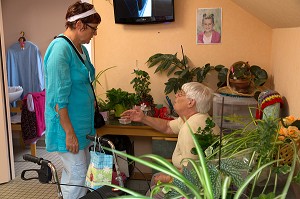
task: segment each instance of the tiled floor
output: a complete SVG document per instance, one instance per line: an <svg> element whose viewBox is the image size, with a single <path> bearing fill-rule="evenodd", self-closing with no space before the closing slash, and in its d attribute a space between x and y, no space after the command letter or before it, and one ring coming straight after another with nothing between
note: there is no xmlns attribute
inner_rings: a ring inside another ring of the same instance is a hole
<svg viewBox="0 0 300 199"><path fill-rule="evenodd" d="M30 149L21 150L18 148L14 148L15 160L15 166L16 178L8 183L0 185L0 199L10 199L14 198L23 199L53 199L57 198L56 185L52 184L41 184L38 180L34 179L34 180L25 181L21 179L21 174L23 170L28 169L39 169L40 167L39 165L29 162L25 162L22 157L26 153L30 154ZM46 152L44 147L37 147L37 157L41 157L52 162L55 166L60 178L61 173L62 165L58 156L54 153L50 153ZM131 189L144 194L148 188L148 182L141 180L128 180L125 186ZM34 173L30 172L24 177L28 178L38 176Z"/></svg>
<svg viewBox="0 0 300 199"><path fill-rule="evenodd" d="M29 169L38 169L41 167L36 164L30 162L26 162L22 159L23 154L29 154L31 149L22 150L18 148L14 148L15 160L15 166L16 178L8 183L4 184L0 184L0 199L11 199L15 198L22 199L53 199L57 198L56 185L50 184L42 184L37 180L22 181L21 177L22 170ZM62 166L59 157L54 153L50 153L46 152L44 147L38 146L37 149L37 156L50 161L54 164L58 172L60 178ZM125 185L126 187L142 194L145 194L149 187L148 182L143 180L128 180ZM286 198L289 199L294 199L299 198L300 193L298 193L300 189L299 185L293 184ZM30 172L26 177L28 178L36 176L35 173Z"/></svg>

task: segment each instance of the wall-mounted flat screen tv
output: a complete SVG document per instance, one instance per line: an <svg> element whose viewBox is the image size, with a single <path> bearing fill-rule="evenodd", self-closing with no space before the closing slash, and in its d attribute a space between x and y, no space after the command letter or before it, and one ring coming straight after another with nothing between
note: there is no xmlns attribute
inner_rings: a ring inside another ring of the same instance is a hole
<svg viewBox="0 0 300 199"><path fill-rule="evenodd" d="M171 22L175 20L174 15L174 0L113 0L114 9L115 23L122 24L137 24L156 23Z"/></svg>

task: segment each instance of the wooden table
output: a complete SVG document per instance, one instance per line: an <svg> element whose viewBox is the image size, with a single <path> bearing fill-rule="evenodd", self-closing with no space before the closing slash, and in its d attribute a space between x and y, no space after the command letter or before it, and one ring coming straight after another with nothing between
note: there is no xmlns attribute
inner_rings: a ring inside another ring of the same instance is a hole
<svg viewBox="0 0 300 199"><path fill-rule="evenodd" d="M159 140L173 141L177 141L177 135L175 134L166 134L159 132L151 127L148 126L141 123L133 122L129 124L123 125L125 124L120 124L118 121L112 120L108 122L107 121L106 125L96 130L98 136L101 136L109 134L110 135L125 135L131 137L132 137L137 141L144 142L148 140L150 140L147 143L151 142L152 139ZM131 177L131 179L144 179L145 176L147 179L151 179L152 175L151 169L143 167L148 171L146 171L143 176L140 172L134 172ZM144 150L139 150L138 147L135 147L135 155L137 156L148 153L152 153L152 147L151 145L150 151ZM135 142L135 146L139 144ZM145 146L145 143L141 144Z"/></svg>
<svg viewBox="0 0 300 199"><path fill-rule="evenodd" d="M148 126L141 123L135 122L133 122L129 124L123 125L125 124L121 124L117 121L111 120L113 121L107 122L107 124L101 128L97 129L97 135L101 136L104 135L108 134L117 135L138 136L147 137L152 137L171 138L177 138L177 134L165 134L158 131Z"/></svg>

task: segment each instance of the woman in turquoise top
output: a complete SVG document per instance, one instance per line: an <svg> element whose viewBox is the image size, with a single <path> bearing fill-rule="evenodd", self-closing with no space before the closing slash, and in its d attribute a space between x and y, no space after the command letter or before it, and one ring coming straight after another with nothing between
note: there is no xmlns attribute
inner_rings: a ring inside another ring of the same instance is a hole
<svg viewBox="0 0 300 199"><path fill-rule="evenodd" d="M57 38L52 41L48 47L44 59L46 94L46 108L45 112L46 132L46 149L50 152L58 152L63 164L63 170L61 182L65 184L84 185L89 159L88 146L90 142L86 138L87 134L95 135L94 122L94 111L95 101L90 83L95 78L95 70L90 61L87 50L82 44L89 43L92 37L97 34L97 27L101 21L101 17L95 10L93 5L79 1L68 8L66 16L66 30L63 34L71 41L84 60L84 65L73 48L64 38ZM63 198L80 198L86 194L87 189L71 186L62 186Z"/></svg>

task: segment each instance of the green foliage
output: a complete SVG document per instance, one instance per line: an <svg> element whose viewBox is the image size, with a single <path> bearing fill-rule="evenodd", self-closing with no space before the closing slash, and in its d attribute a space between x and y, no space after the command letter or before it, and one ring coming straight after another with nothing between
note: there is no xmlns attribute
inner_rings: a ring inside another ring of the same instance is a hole
<svg viewBox="0 0 300 199"><path fill-rule="evenodd" d="M189 59L183 52L182 48L182 59L177 58L177 53L173 54L166 54L158 53L151 56L147 61L149 68L156 66L156 69L154 73L161 72L161 73L166 72L168 76L172 75L165 84L165 94L168 94L172 92L176 93L181 87L184 83L195 81L200 82L200 83L204 81L208 73L212 70L218 71L218 80L219 80L217 84L218 88L226 86L228 70L230 70L223 65L219 65L213 66L208 63L201 67L192 67L188 65ZM230 78L241 79L251 79L252 82L256 87L261 86L267 81L268 77L267 72L263 69L256 65L249 66L248 62L239 61L233 64L233 68L234 74L230 71Z"/></svg>
<svg viewBox="0 0 300 199"><path fill-rule="evenodd" d="M100 111L104 112L105 111L109 111L110 109L110 108L107 102L104 100L100 98L98 98L97 101L98 106Z"/></svg>
<svg viewBox="0 0 300 199"><path fill-rule="evenodd" d="M134 70L134 72L133 72L136 76L134 77L130 83L131 84L133 84L133 87L136 93L136 97L138 102L137 104L139 104L144 103L148 105L152 105L153 103L153 97L148 93L152 90L149 88L150 82L150 78L149 74L145 71L141 70Z"/></svg>
<svg viewBox="0 0 300 199"><path fill-rule="evenodd" d="M211 118L207 118L205 122L206 122L206 126L202 129L200 126L195 134L195 136L198 142L204 151L213 143L218 139L218 136L214 135L213 133L213 129L215 126L215 124ZM191 150L191 153L196 155L196 149L194 146Z"/></svg>
<svg viewBox="0 0 300 199"><path fill-rule="evenodd" d="M108 70L109 70L116 67L117 66L111 66L113 67L109 67L103 70L100 70L97 74L94 81L93 80L92 84L94 88L96 94L96 89L97 85L103 86L102 85L100 81L101 76ZM97 103L99 107L100 111L107 111L112 110L107 103L108 102L102 99L98 96L97 97Z"/></svg>
<svg viewBox="0 0 300 199"><path fill-rule="evenodd" d="M239 62L234 63L231 68L231 70L229 76L232 79L249 79L251 78L250 67L248 63L248 62L239 61Z"/></svg>
<svg viewBox="0 0 300 199"><path fill-rule="evenodd" d="M114 110L116 105L119 104L121 104L124 108L129 109L136 104L136 96L134 93L130 93L119 88L118 89L112 88L106 92L107 100L106 99L107 104L107 108L108 106L110 110Z"/></svg>
<svg viewBox="0 0 300 199"><path fill-rule="evenodd" d="M267 80L268 79L268 75L266 71L258 66L257 65L253 65L250 67L250 71L252 75L252 80L255 86L260 86L264 85L264 84Z"/></svg>
<svg viewBox="0 0 300 199"><path fill-rule="evenodd" d="M113 67L109 67L105 69L98 72L96 76L94 81L92 83L93 87L96 88L96 86L98 83L101 87L102 86L100 82L100 78L103 74L104 73L108 70L109 70L116 67L117 66L111 66Z"/></svg>
<svg viewBox="0 0 300 199"><path fill-rule="evenodd" d="M269 117L261 122L253 120L255 127L246 124L245 129L237 130L224 136L220 147L215 148L212 155L205 157L202 149L194 133L190 130L191 135L193 138L198 156L199 160L185 159L189 163L187 167L183 167L182 173L178 169L162 157L152 154L136 157L116 151L116 153L134 161L171 176L174 179L172 183L163 183L156 186L151 192L151 199L157 191L163 188L167 191L166 198L195 198L199 199L226 198L230 192L234 199L241 198L243 196L247 198L254 198L253 191L257 184L257 180L263 171L277 171L272 175L276 175L275 180L278 179L277 174L283 172L288 176L283 189L277 196L270 193L264 193L265 187L258 197L261 198L286 198L292 180L299 181L300 177L299 173L294 174L297 162L299 162L299 158L297 155L296 145L292 139L291 144L294 150L293 155L293 160L291 166L285 165L280 169L278 163L281 161L275 158L279 148L284 142L277 141L277 136L271 134L278 134L274 131L278 119L272 119ZM121 189L132 195L130 198L147 198L124 188ZM259 146L261 139L269 139L269 144L266 142ZM220 145L218 140L211 145ZM278 193L275 185L273 193ZM267 178L265 186L268 186L269 182ZM231 188L233 184L237 188L233 190ZM265 151L261 150L266 143ZM124 198L129 196L121 196L117 198ZM220 154L221 159L217 160ZM205 132L202 128L200 131ZM266 135L258 135L260 134L268 134ZM276 180L273 184L277 184Z"/></svg>
<svg viewBox="0 0 300 199"><path fill-rule="evenodd" d="M233 183L236 187L240 187L243 182L244 178L243 179L243 174L246 170L246 174L247 172L250 168L247 164L240 160L234 159L222 159L220 162L220 168L219 165L215 162L217 161L208 161L207 166L213 189L214 197L216 199L220 198L222 190L222 183L225 179L226 176L230 177L233 181ZM187 167L183 167L183 172L182 172L185 178L194 184L201 190L202 186L200 182L199 177L193 168L191 169L187 169ZM188 189L183 182L178 180L174 179L173 183L174 185L187 193L189 193ZM170 190L166 195L166 198L173 198L180 195L179 193L174 190Z"/></svg>
<svg viewBox="0 0 300 199"><path fill-rule="evenodd" d="M254 149L259 152L263 162L268 162L273 158L275 147L275 142L277 139L277 133L279 130L279 120L277 119L268 119L264 120L258 120L257 122L257 126L255 134L257 135L257 140L259 140L260 141L255 143Z"/></svg>
<svg viewBox="0 0 300 199"><path fill-rule="evenodd" d="M149 87L150 83L151 84L149 80L150 80L150 76L149 75L146 71L140 70L134 70L133 74L134 73L136 75L130 83L131 84L133 84L133 87L136 92L137 95L142 96L145 94L147 94L152 90Z"/></svg>
<svg viewBox="0 0 300 199"><path fill-rule="evenodd" d="M268 77L268 75L266 71L260 67L256 65L249 65L248 62L241 61L237 61L239 62L234 63L229 74L229 78L234 79L250 79L252 82L256 87L261 86L267 81ZM230 69L224 67L223 65L219 65L215 67L215 69L218 73L218 79L219 81L217 85L219 87L226 86L228 70Z"/></svg>
<svg viewBox="0 0 300 199"><path fill-rule="evenodd" d="M227 78L227 74L229 69L222 65L218 65L214 68L218 73L218 78L219 82L217 83L217 87L219 88L225 86L226 86Z"/></svg>
<svg viewBox="0 0 300 199"><path fill-rule="evenodd" d="M166 54L158 53L151 56L147 61L149 68L156 66L157 67L154 73L161 72L166 72L168 76L172 75L175 77L170 78L165 84L165 89L164 91L166 95L172 92L177 93L178 90L180 90L182 85L189 82L195 81L199 82L203 82L208 72L214 68L208 64L202 67L190 67L188 64L188 60L189 60L187 56L183 54L183 49L182 54L183 58L181 60L177 57L177 53L173 54Z"/></svg>
<svg viewBox="0 0 300 199"><path fill-rule="evenodd" d="M267 194L262 194L257 198L260 199L274 199L275 197L275 193L271 192Z"/></svg>

